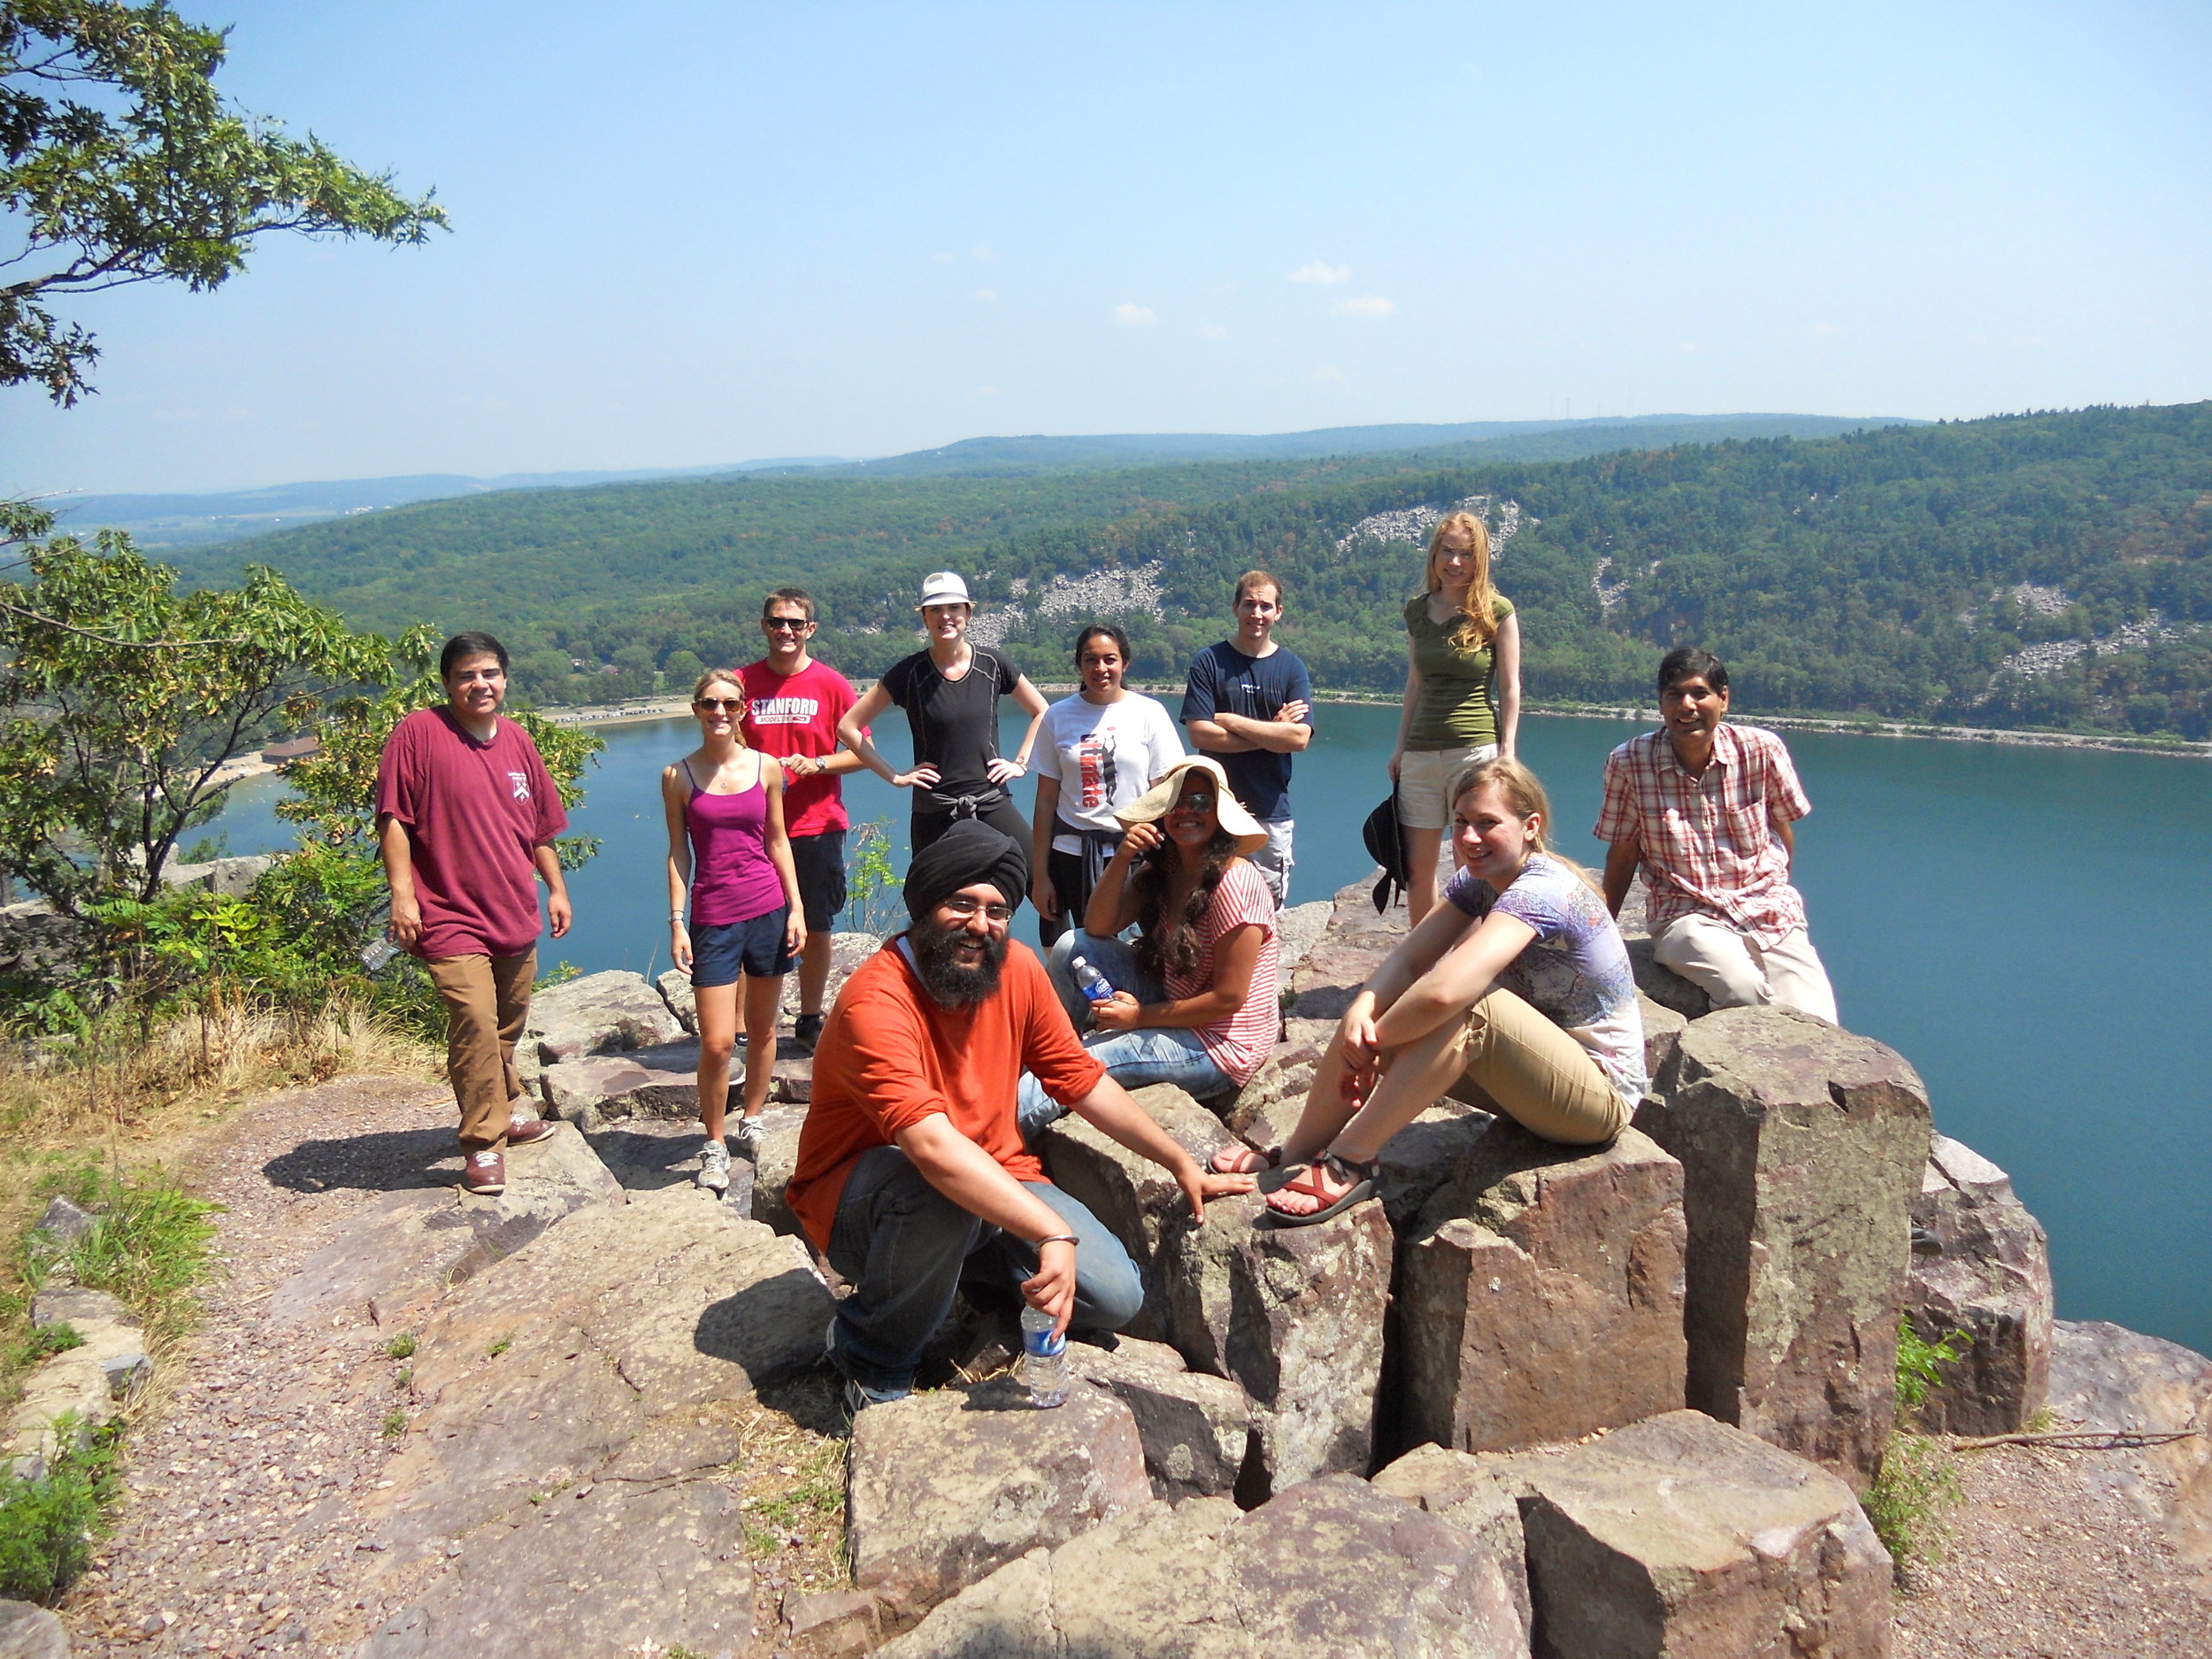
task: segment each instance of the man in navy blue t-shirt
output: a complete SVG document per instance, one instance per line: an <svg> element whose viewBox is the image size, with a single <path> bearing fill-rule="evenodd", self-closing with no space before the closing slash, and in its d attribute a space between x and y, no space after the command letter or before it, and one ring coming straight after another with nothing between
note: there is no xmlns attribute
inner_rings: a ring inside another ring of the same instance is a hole
<svg viewBox="0 0 2212 1659"><path fill-rule="evenodd" d="M1255 569L1239 577L1235 592L1236 635L1201 651L1190 664L1181 717L1194 748L1220 760L1237 799L1262 822L1269 844L1253 856L1279 908L1286 903L1293 864L1293 819L1288 795L1294 756L1306 749L1311 739L1310 676L1302 660L1273 641L1271 633L1283 614L1280 584L1271 573Z"/></svg>

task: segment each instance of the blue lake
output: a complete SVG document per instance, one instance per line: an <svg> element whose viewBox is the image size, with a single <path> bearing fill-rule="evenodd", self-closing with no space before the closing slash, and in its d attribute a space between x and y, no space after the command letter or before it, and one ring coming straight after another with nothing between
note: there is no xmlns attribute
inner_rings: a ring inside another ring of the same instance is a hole
<svg viewBox="0 0 2212 1659"><path fill-rule="evenodd" d="M2109 1319L2212 1352L2212 766L2135 755L1802 734L1788 736L1816 810L1799 828L1796 873L1847 1025L1900 1048L1927 1079L1939 1127L2008 1169L2024 1199L2050 1230L2061 1317ZM658 770L696 741L688 718L612 728L573 827L603 837L602 856L571 879L579 922L565 941L541 942L541 961L654 972L666 968L664 833L657 793ZM1382 794L1395 708L1328 706L1297 769L1294 902L1324 897L1371 869L1358 840L1363 817ZM1596 864L1603 849L1591 838L1605 752L1640 727L1606 720L1531 718L1522 750L1551 790L1563 850ZM220 825L235 853L289 844L272 809L279 786L258 779L240 788ZM900 794L864 772L846 786L854 820L883 819L902 869L907 803ZM878 726L886 757L904 764L904 722Z"/></svg>

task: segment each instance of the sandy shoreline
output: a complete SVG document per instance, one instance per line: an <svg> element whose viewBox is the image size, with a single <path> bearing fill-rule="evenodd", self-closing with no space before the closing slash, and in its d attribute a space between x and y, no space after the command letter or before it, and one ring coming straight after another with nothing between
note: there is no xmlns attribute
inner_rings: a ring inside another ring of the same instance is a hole
<svg viewBox="0 0 2212 1659"><path fill-rule="evenodd" d="M2212 744L2012 729L1924 725L1881 719L1753 714L1745 722L1777 729L1877 738L1914 739L2106 751L2191 759L2212 759ZM634 724L687 714L687 702L678 699L546 711L549 718L564 726L596 727ZM1539 717L1603 718L1655 726L1661 718L1656 709L1617 705L1564 703L1524 703L1524 714ZM1323 693L1317 702L1332 706L1394 706L1399 697L1381 694ZM1039 689L1052 699L1075 693L1075 685L1041 684Z"/></svg>

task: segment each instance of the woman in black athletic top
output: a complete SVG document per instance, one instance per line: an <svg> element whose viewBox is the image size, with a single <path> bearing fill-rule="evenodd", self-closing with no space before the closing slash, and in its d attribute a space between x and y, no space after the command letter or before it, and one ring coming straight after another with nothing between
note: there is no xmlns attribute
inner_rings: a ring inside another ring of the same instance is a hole
<svg viewBox="0 0 2212 1659"><path fill-rule="evenodd" d="M1031 830L1008 790L1024 773L1048 703L1002 653L964 639L972 610L964 580L949 571L925 579L920 604L929 648L896 662L839 722L838 738L869 767L896 787L915 789L910 831L911 851L919 853L961 818L978 818L1017 841L1025 861L1031 847ZM894 704L905 710L913 739L914 766L905 773L894 771L864 734L865 726ZM1032 718L1014 757L1001 757L997 745L999 699L1009 694Z"/></svg>

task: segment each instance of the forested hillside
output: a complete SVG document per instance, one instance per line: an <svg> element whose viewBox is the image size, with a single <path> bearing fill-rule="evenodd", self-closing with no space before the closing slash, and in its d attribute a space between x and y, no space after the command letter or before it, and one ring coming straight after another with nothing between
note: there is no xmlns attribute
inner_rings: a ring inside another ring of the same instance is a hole
<svg viewBox="0 0 2212 1659"><path fill-rule="evenodd" d="M500 628L519 651L525 689L550 701L634 695L706 662L752 656L759 593L777 581L803 581L826 602L822 653L860 675L912 647L909 595L920 572L943 564L964 569L1032 672L1062 671L1070 626L1094 609L1121 615L1137 636L1140 667L1165 684L1192 648L1220 634L1234 572L1263 563L1286 579L1290 611L1283 635L1330 687L1394 690L1403 679L1400 609L1420 565L1402 521L1356 534L1363 520L1479 496L1502 530L1498 584L1522 608L1531 695L1562 699L1645 698L1658 649L1695 638L1730 658L1746 709L1886 715L2207 736L2212 672L2212 404L2038 414L1834 436L1686 444L1561 462L1494 459L1494 445L1470 451L996 478L740 479L485 497L398 510L220 549L186 561L196 580L227 580L250 557L380 628L419 619Z"/></svg>

